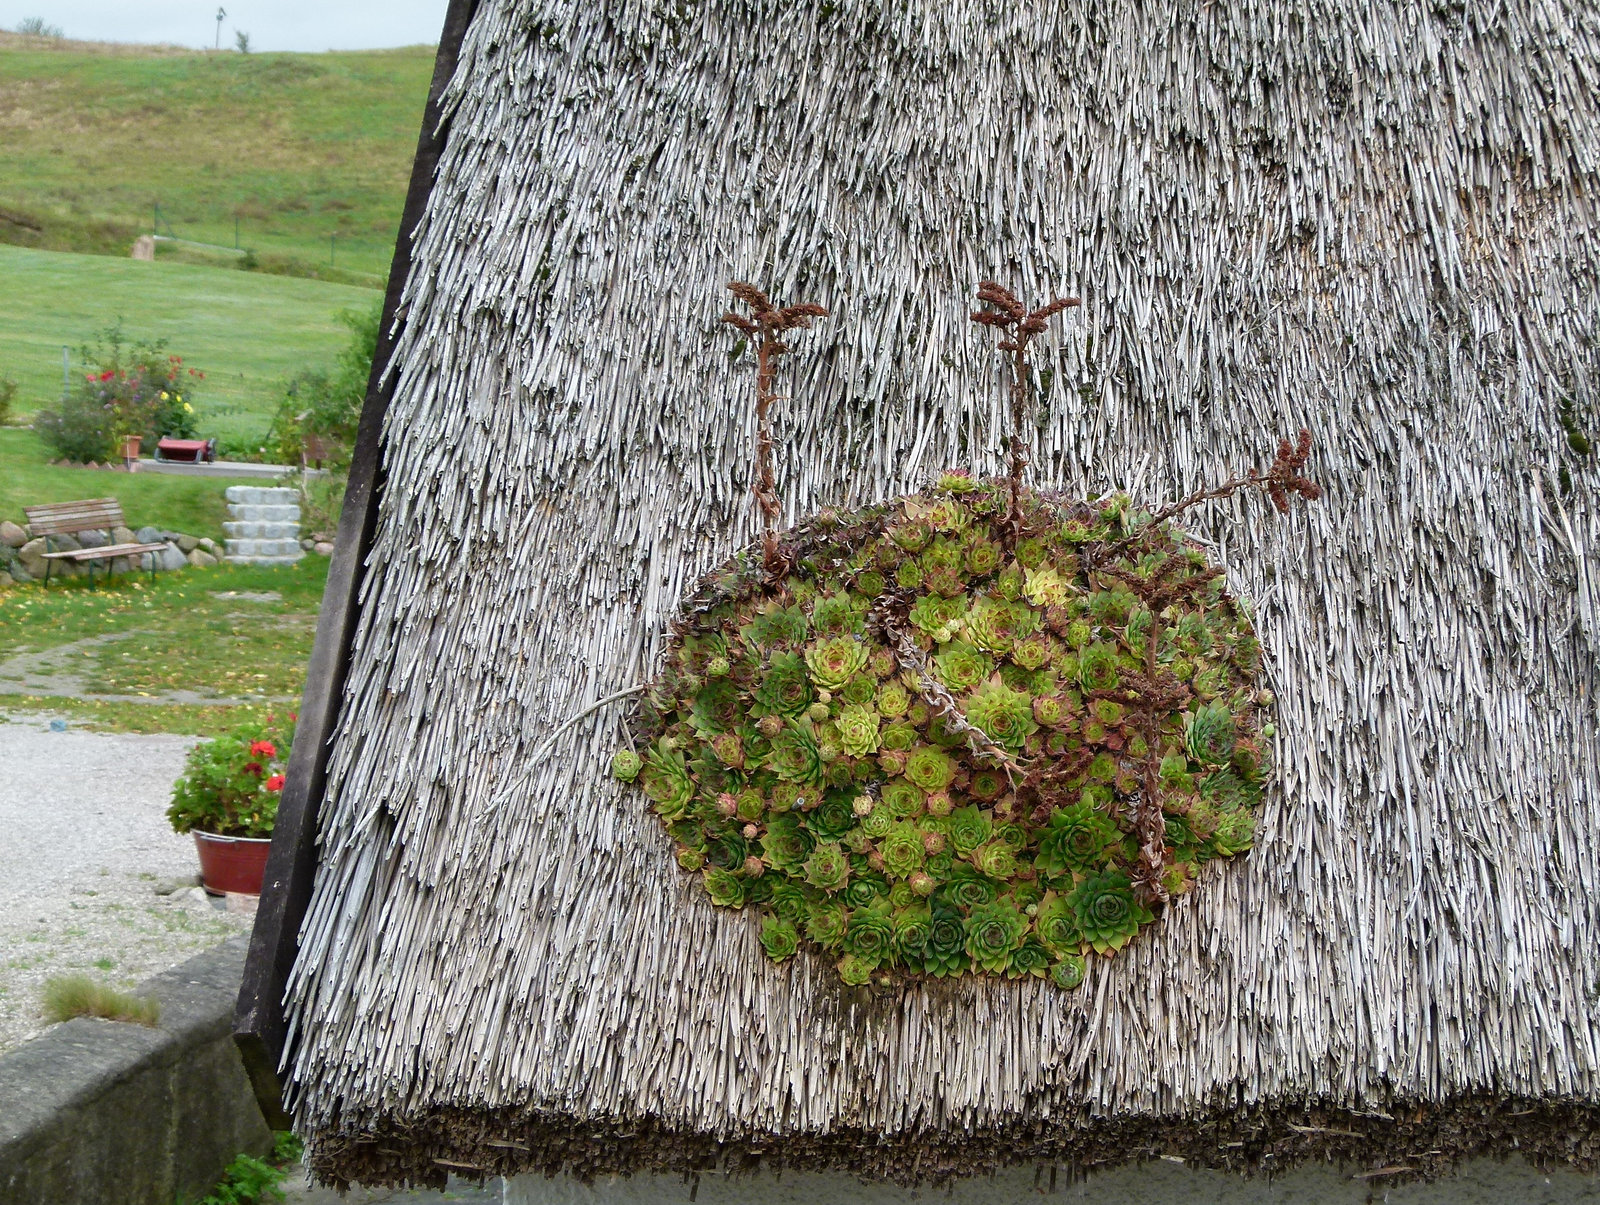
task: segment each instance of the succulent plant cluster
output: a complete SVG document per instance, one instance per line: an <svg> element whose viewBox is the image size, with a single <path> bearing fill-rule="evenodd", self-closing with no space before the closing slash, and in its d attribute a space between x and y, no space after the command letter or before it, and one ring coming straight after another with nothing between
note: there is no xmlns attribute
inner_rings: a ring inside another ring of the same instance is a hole
<svg viewBox="0 0 1600 1205"><path fill-rule="evenodd" d="M1169 523L1134 507L1125 496L1076 504L1024 491L1019 506L1003 481L980 482L953 472L926 492L845 516L826 514L783 538L788 575L777 582L752 552L709 575L676 624L663 671L641 700L632 747L615 754L615 775L639 783L674 840L679 866L698 875L716 906L760 909L762 946L780 962L805 945L828 953L850 985L912 974L1047 977L1066 989L1082 981L1087 956L1120 951L1168 898L1189 890L1201 864L1248 848L1269 763L1271 697L1258 687L1260 650L1247 614L1200 551Z"/></svg>

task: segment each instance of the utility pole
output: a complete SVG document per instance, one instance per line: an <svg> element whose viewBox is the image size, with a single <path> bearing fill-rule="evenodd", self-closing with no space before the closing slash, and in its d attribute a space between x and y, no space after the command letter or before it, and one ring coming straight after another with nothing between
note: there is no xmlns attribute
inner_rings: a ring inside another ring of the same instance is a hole
<svg viewBox="0 0 1600 1205"><path fill-rule="evenodd" d="M222 23L227 15L223 7L219 6L216 16L216 32L215 49L220 50L220 32Z"/></svg>

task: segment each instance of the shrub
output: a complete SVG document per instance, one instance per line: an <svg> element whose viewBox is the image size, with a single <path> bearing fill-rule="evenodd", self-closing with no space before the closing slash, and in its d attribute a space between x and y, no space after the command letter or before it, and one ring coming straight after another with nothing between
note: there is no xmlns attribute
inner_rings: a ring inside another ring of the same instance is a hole
<svg viewBox="0 0 1600 1205"><path fill-rule="evenodd" d="M81 463L100 462L111 459L115 452L116 428L112 410L104 403L77 392L63 399L56 407L43 409L36 415L33 426L41 438L60 458Z"/></svg>
<svg viewBox="0 0 1600 1205"><path fill-rule="evenodd" d="M19 21L15 28L15 32L21 35L56 39L62 39L64 35L62 28L45 22L42 17L28 17Z"/></svg>
<svg viewBox="0 0 1600 1205"><path fill-rule="evenodd" d="M293 738L295 718L292 714L286 724L276 724L270 715L266 722L244 725L227 734L198 744L188 755L185 774L176 782L167 815L176 832L186 833L197 829L222 836L265 837L272 833Z"/></svg>
<svg viewBox="0 0 1600 1205"><path fill-rule="evenodd" d="M45 1013L52 1022L62 1022L78 1017L95 1017L154 1026L159 1020L160 1009L158 1001L117 991L82 975L51 978L45 984Z"/></svg>
<svg viewBox="0 0 1600 1205"><path fill-rule="evenodd" d="M311 369L302 371L287 382L263 449L281 463L297 463L301 457L307 436L316 436L329 446L331 462L336 465L346 463L354 444L376 349L381 318L381 307L376 306L364 311L346 310L339 317L351 332L351 338L337 358L333 372Z"/></svg>
<svg viewBox="0 0 1600 1205"><path fill-rule="evenodd" d="M223 1180L198 1205L258 1205L270 1201L281 1202L287 1199L279 1186L286 1177L284 1172L261 1159L247 1154L240 1154L225 1168Z"/></svg>
<svg viewBox="0 0 1600 1205"><path fill-rule="evenodd" d="M11 412L18 390L17 382L9 379L0 378L0 426L5 426L9 421Z"/></svg>
<svg viewBox="0 0 1600 1205"><path fill-rule="evenodd" d="M182 357L167 353L165 341L127 343L118 325L105 330L95 347L79 349L85 370L79 383L56 407L40 412L34 427L49 446L65 459L82 462L106 460L117 455L117 445L123 436L138 436L150 448L162 437L193 438L197 431L192 400L204 373L185 366Z"/></svg>

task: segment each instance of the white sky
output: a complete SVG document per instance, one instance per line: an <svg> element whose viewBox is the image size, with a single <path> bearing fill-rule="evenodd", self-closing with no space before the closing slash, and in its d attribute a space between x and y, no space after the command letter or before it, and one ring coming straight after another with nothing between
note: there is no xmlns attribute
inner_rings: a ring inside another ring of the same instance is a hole
<svg viewBox="0 0 1600 1205"><path fill-rule="evenodd" d="M379 48L438 42L448 0L219 0L227 15L222 22L221 44L232 47L236 29L250 33L252 49L308 51ZM73 39L176 44L194 47L212 47L217 33L217 0L0 0L0 28L11 30L24 18L39 17Z"/></svg>

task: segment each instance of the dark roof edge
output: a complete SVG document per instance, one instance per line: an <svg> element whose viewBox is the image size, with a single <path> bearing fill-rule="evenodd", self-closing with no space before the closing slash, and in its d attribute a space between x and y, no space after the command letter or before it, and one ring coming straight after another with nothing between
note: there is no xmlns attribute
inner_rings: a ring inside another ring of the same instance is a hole
<svg viewBox="0 0 1600 1205"><path fill-rule="evenodd" d="M453 76L464 37L479 0L449 0L383 305L379 340L360 421L334 553L321 606L294 743L234 1019L234 1036L264 1112L273 1126L287 1126L278 1074L286 1039L283 994L296 954L299 930L310 900L316 861L316 838L331 739L336 732L353 635L357 626L364 563L371 548L383 483L380 440L397 375L385 373L402 331L395 325L399 302L412 265L412 238L425 212L449 128L442 118L442 94Z"/></svg>
<svg viewBox="0 0 1600 1205"><path fill-rule="evenodd" d="M933 1184L1021 1165L1072 1178L1163 1157L1197 1167L1247 1174L1274 1174L1308 1162L1336 1162L1377 1183L1438 1178L1466 1158L1520 1156L1537 1167L1593 1171L1600 1162L1600 1106L1579 1101L1517 1098L1478 1094L1437 1102L1394 1102L1380 1111L1357 1112L1334 1104L1284 1101L1216 1108L1184 1117L1105 1118L1077 1112L983 1128L925 1129L891 1136L853 1130L719 1139L646 1121L610 1122L516 1108L493 1110L440 1108L423 1115L385 1116L377 1125L353 1133L315 1132L308 1159L317 1178L338 1185L444 1185L447 1173L468 1178L522 1174L569 1175L583 1181L614 1174L733 1174L755 1170L829 1170L902 1185Z"/></svg>

